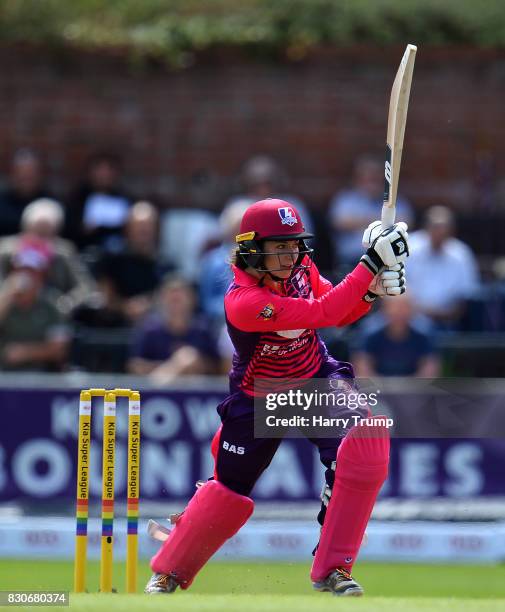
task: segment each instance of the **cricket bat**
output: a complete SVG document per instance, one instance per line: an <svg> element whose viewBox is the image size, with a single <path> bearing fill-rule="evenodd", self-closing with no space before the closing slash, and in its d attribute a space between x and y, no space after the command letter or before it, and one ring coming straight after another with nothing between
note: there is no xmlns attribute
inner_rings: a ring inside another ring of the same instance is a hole
<svg viewBox="0 0 505 612"><path fill-rule="evenodd" d="M385 182L384 197L381 218L383 230L391 227L395 221L395 212L398 184L402 155L405 129L412 78L417 47L409 43L406 49L395 77L390 97L388 120L385 167Z"/></svg>

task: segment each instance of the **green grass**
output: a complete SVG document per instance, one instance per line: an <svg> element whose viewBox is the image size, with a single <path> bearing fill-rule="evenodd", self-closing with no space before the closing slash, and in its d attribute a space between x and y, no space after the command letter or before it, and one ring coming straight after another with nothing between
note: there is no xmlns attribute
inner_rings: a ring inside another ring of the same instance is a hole
<svg viewBox="0 0 505 612"><path fill-rule="evenodd" d="M329 605L360 611L391 611L406 612L450 610L484 612L505 609L505 566L493 566L394 564L380 564L364 563L356 565L355 575L365 588L367 595L364 599L334 599L328 594L313 593L308 576L310 565L299 563L216 563L210 564L201 572L188 592L177 592L167 598L125 595L71 594L71 609L98 612L158 610L165 607L172 612L236 612L271 612L327 612ZM71 590L73 567L72 562L29 561L0 560L0 590ZM88 585L90 591L97 591L99 566L95 561L88 564ZM114 570L114 583L121 592L124 586L124 564L116 564ZM147 563L142 563L139 568L139 592L150 575Z"/></svg>
<svg viewBox="0 0 505 612"><path fill-rule="evenodd" d="M320 593L302 596L288 595L193 595L176 593L169 601L139 596L117 596L117 599L96 595L73 597L71 605L71 609L93 612L103 610L109 612L144 611L165 610L173 612L327 612L332 609L362 612L497 612L503 609L504 602L475 600L455 600L446 598L440 599L425 598L419 599L368 597L360 599L337 599L326 593Z"/></svg>

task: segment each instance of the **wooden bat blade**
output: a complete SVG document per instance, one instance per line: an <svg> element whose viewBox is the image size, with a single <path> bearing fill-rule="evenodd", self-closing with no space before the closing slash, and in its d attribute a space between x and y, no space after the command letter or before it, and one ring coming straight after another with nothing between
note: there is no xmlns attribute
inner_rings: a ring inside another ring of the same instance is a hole
<svg viewBox="0 0 505 612"><path fill-rule="evenodd" d="M390 227L394 222L399 174L401 165L402 153L408 107L413 73L415 58L417 50L416 46L408 44L395 77L391 92L389 108L386 150L384 199L382 213L382 223L385 228Z"/></svg>

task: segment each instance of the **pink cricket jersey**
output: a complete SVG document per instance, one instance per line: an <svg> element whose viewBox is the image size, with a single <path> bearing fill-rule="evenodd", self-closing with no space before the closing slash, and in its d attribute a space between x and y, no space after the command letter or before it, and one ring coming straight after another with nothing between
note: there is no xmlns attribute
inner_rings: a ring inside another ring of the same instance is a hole
<svg viewBox="0 0 505 612"><path fill-rule="evenodd" d="M362 300L374 275L360 264L335 287L320 274L313 263L309 270L300 270L284 283L280 292L261 284L259 280L233 265L234 279L225 296L225 312L229 334L235 349L230 380L231 393L241 390L248 395L254 395L254 381L256 377L267 378L309 378L315 376L323 364L329 357L326 347L315 330L320 327L343 326L357 320L369 311L371 305Z"/></svg>

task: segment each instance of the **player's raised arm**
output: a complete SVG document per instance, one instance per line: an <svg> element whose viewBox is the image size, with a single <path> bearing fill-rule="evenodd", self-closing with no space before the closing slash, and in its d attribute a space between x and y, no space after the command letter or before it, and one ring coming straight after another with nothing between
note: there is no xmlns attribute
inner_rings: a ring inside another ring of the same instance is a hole
<svg viewBox="0 0 505 612"><path fill-rule="evenodd" d="M273 293L266 287L239 287L229 292L225 299L225 312L231 324L241 330L250 332L273 331L307 328L320 328L336 325L354 309L362 300L373 278L372 273L359 264L344 280L318 299L306 299L294 297L286 297Z"/></svg>
<svg viewBox="0 0 505 612"><path fill-rule="evenodd" d="M350 315L362 301L375 277L381 274L386 266L400 265L408 255L408 237L405 224L400 223L385 231L379 231L356 267L344 280L318 298L291 297L283 290L282 281L291 277L294 265L307 265L306 258L307 247L303 241L306 236L298 232L281 236L277 233L272 234L264 218L269 209L265 206L262 218L247 219L246 232L242 232L237 238L244 273L236 275L236 282L225 298L225 312L231 324L243 331L254 332L288 330L303 328L318 328L338 325ZM302 241L304 245L297 245L295 241ZM394 275L401 282L400 274ZM272 218L276 211L272 208Z"/></svg>

